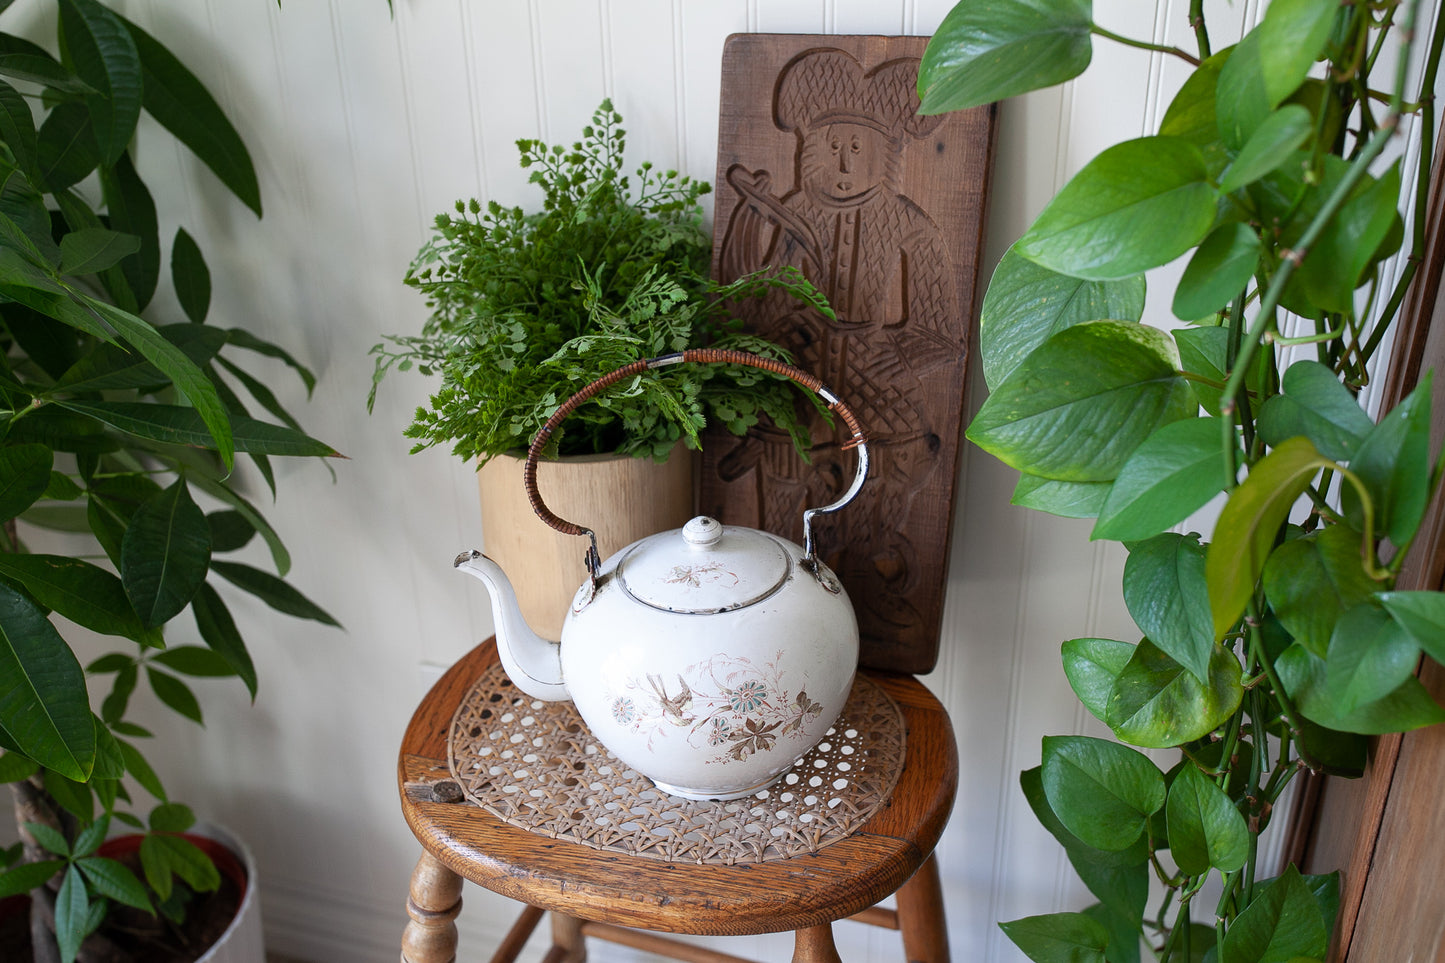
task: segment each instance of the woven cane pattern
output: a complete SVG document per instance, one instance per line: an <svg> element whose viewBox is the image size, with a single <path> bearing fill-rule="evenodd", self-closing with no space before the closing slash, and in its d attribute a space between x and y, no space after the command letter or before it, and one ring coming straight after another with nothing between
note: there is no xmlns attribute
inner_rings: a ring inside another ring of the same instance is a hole
<svg viewBox="0 0 1445 963"><path fill-rule="evenodd" d="M474 686L453 717L448 740L448 766L467 799L509 825L600 850L668 861L719 864L766 861L815 852L859 830L890 797L904 762L905 744L901 713L888 695L868 678L858 676L838 721L817 747L799 759L780 782L750 797L726 801L691 801L657 791L650 781L612 756L591 734L570 703L547 703L532 699L513 686L500 665L492 665Z"/></svg>

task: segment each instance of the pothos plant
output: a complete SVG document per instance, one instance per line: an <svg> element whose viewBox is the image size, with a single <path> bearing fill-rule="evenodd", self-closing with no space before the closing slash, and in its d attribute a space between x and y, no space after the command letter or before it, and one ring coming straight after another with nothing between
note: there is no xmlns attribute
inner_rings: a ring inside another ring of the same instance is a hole
<svg viewBox="0 0 1445 963"><path fill-rule="evenodd" d="M925 113L962 109L1064 82L1087 69L1094 35L1162 52L1193 68L1153 134L1106 148L1066 184L996 267L981 310L981 352L989 396L967 430L968 439L1021 472L1014 503L1094 522L1091 536L1125 543L1123 597L1143 639L1074 638L1062 644L1063 669L1081 702L1118 737L1046 736L1040 767L1022 773L1023 794L1099 902L1085 910L1002 922L1006 935L1033 961L1280 963L1324 958L1339 898L1336 876L1258 875L1258 838L1287 784L1303 769L1358 775L1369 735L1409 730L1445 719L1413 673L1421 653L1445 660L1445 595L1393 588L1442 469L1428 454L1430 376L1376 424L1359 403L1374 357L1402 304L1422 242L1442 28L1429 41L1419 89L1406 89L1415 42L1413 4L1275 0L1240 43L1215 51L1199 0L1189 6L1194 52L1122 37L1093 24L1089 0L963 0L944 20L924 55L918 83ZM1144 325L1145 271L1187 257L1170 303L1179 326ZM1417 114L1422 146L1413 169L1383 159L1403 117ZM1418 192L1410 255L1396 280L1385 268L1407 240L1398 208L1405 176ZM1211 536L1176 530L1221 495ZM1179 750L1167 770L1134 747Z"/></svg>
<svg viewBox="0 0 1445 963"><path fill-rule="evenodd" d="M171 799L141 746L153 734L130 719L131 700L142 678L162 704L199 723L203 717L198 693L184 677L237 677L255 697L256 671L217 582L251 593L281 612L334 625L334 619L286 582L289 554L232 470L243 453L274 493L273 456L328 457L337 452L305 434L246 358L290 367L310 392L315 377L284 350L239 328L210 322L211 278L202 251L183 227L170 237L169 275L180 314L152 303L163 272L162 226L150 192L133 163L132 144L143 111L176 138L258 217L262 209L255 171L241 138L198 79L154 37L95 0L57 0L58 57L31 40L0 32L0 521L0 781L12 783L23 843L5 854L0 896L31 892L35 960L122 959L123 934L110 927L111 910L125 905L179 919L183 892L215 885L216 873L208 858L177 834L193 821L189 808ZM143 829L139 874L100 852L112 824ZM269 548L276 574L222 555L238 551L259 534ZM97 636L120 646L83 667L76 651L95 651ZM131 945L132 958L156 958L151 949ZM62 554L32 549L41 542L65 546ZM252 404L275 420L252 418Z"/></svg>
<svg viewBox="0 0 1445 963"><path fill-rule="evenodd" d="M419 335L389 337L372 349L377 358L369 408L380 380L393 368L443 376L428 407L418 408L406 435L419 440L413 451L448 442L466 460L522 449L567 398L597 378L636 360L703 346L738 349L788 361L785 351L765 339L744 333L726 308L735 299L781 289L831 315L824 298L795 270L761 272L721 286L707 279L711 248L700 201L711 185L643 162L632 179L624 173L625 132L610 100L604 100L572 148L519 139L520 164L544 193L540 212L473 200L435 218L435 233L418 254L405 282L423 293L432 312ZM554 454L615 453L663 459L682 441L694 449L709 418L741 435L764 415L793 436L801 453L808 445L807 428L795 413L795 395L784 379L741 365L678 365L634 378L580 407L558 434Z"/></svg>

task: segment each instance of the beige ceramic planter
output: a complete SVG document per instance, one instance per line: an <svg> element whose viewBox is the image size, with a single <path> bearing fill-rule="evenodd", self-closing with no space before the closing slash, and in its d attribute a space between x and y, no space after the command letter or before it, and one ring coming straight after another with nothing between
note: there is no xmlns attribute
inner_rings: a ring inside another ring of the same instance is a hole
<svg viewBox="0 0 1445 963"><path fill-rule="evenodd" d="M611 455L577 456L538 463L538 488L549 507L560 516L596 531L600 556L606 558L632 542L662 530L680 528L693 514L693 453L679 445L667 462ZM517 593L523 615L535 633L553 640L560 638L562 622L576 590L588 576L583 562L587 539L556 533L534 515L523 484L524 455L495 456L478 470L484 552L508 572Z"/></svg>

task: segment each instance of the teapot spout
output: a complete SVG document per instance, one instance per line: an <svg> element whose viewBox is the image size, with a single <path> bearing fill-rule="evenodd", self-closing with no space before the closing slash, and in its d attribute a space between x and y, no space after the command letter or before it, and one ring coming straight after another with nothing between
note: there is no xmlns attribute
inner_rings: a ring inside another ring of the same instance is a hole
<svg viewBox="0 0 1445 963"><path fill-rule="evenodd" d="M521 612L514 588L499 565L479 552L472 551L459 554L454 563L455 567L483 581L490 592L499 654L504 668L515 685L529 696L546 701L562 701L570 698L562 674L559 643L537 636L527 624Z"/></svg>

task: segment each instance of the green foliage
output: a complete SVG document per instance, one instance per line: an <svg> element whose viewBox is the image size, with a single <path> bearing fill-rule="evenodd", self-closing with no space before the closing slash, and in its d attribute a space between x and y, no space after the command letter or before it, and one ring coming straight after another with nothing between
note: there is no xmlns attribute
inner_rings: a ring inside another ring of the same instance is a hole
<svg viewBox="0 0 1445 963"><path fill-rule="evenodd" d="M255 695L255 673L240 634L212 583L214 574L294 614L335 622L275 575L237 578L212 556L238 550L260 531L282 576L290 563L280 539L246 497L233 469L237 453L246 454L270 485L272 456L335 456L333 448L306 435L242 358L259 356L289 367L310 393L314 377L283 350L241 330L208 324L212 280L202 251L184 227L175 230L168 275L185 317L161 319L150 305L164 274L161 225L151 194L131 161L139 119L145 112L200 160L248 208L261 213L256 175L245 145L202 83L158 41L97 0L58 0L58 58L31 40L0 34L0 313L0 673L0 778L26 781L62 828L31 826L36 842L59 858L19 864L0 877L0 893L23 892L59 875L54 926L62 960L69 961L113 904L178 911L166 898L177 874L190 890L201 889L215 872L208 859L171 834L189 826L189 810L168 801L162 781L135 743L151 734L126 719L141 678L160 703L199 723L204 715L192 679L236 675ZM144 884L121 864L94 854L113 821L145 827L130 811L124 776L164 803L153 815ZM74 624L123 645L83 669L70 644ZM45 528L83 535L92 543L68 556L32 552L28 543ZM167 631L189 607L204 645L167 646ZM253 403L267 412L264 421L248 413Z"/></svg>
<svg viewBox="0 0 1445 963"><path fill-rule="evenodd" d="M1394 588L1445 464L1430 464L1430 373L1376 425L1357 397L1411 281L1425 235L1422 214L1394 288L1381 265L1407 242L1399 205L1405 175L1426 192L1434 133L1430 104L1445 33L1417 41L1427 52L1419 91L1405 89L1415 4L1340 5L1330 0L1276 0L1239 44L1214 54L1198 4L1190 12L1198 54L1116 35L1093 24L1090 4L1064 0L1025 4L963 0L945 20L926 52L918 81L926 113L967 108L1067 80L1088 67L1094 35L1176 56L1193 68L1154 134L1112 146L1081 168L998 264L982 306L981 348L990 395L968 430L968 438L1023 474L1013 501L1068 517L1096 517L1093 536L1126 543L1122 596L1143 637L1137 642L1081 637L1062 644L1063 667L1076 696L1119 740L1046 736L1041 768L1023 773L1024 796L1100 903L1081 912L1032 917L1001 925L1029 959L1135 963L1143 940L1161 962L1281 963L1325 958L1339 898L1337 877L1302 877L1293 866L1275 881L1256 881L1256 837L1291 778L1303 768L1356 776L1364 764L1364 736L1445 722L1445 715L1414 675L1421 654L1445 659L1445 594ZM1166 333L1142 322L1144 271L1187 258L1169 304L1186 327ZM1405 112L1419 110L1423 148L1413 171L1379 160ZM1393 33L1401 40L1395 77L1371 84L1376 56ZM1172 531L1222 494L1211 537ZM1124 744L1181 752L1169 773ZM1218 905L1198 910L1194 898L1213 874L1223 882ZM1165 893L1157 915L1142 912L1150 873Z"/></svg>
<svg viewBox="0 0 1445 963"><path fill-rule="evenodd" d="M821 296L794 270L753 275L720 287L707 280L711 247L699 199L711 186L644 163L635 171L636 185L622 171L625 137L620 115L605 100L571 150L533 140L518 141L522 165L543 192L542 210L532 213L473 200L437 217L434 235L415 260L405 280L424 294L432 313L419 336L390 337L373 349L377 362L369 406L381 379L393 368L442 375L441 385L407 430L418 450L447 442L465 460L525 448L550 415L571 395L604 374L634 361L703 346L739 349L787 360L785 352L763 339L744 334L726 312L727 301L780 288L830 314ZM740 435L765 415L806 447L806 431L795 415L795 395L784 380L750 367L683 365L659 369L617 386L576 410L557 435L556 450L562 454L619 453L664 459L680 440L696 449L700 430L710 420Z"/></svg>

